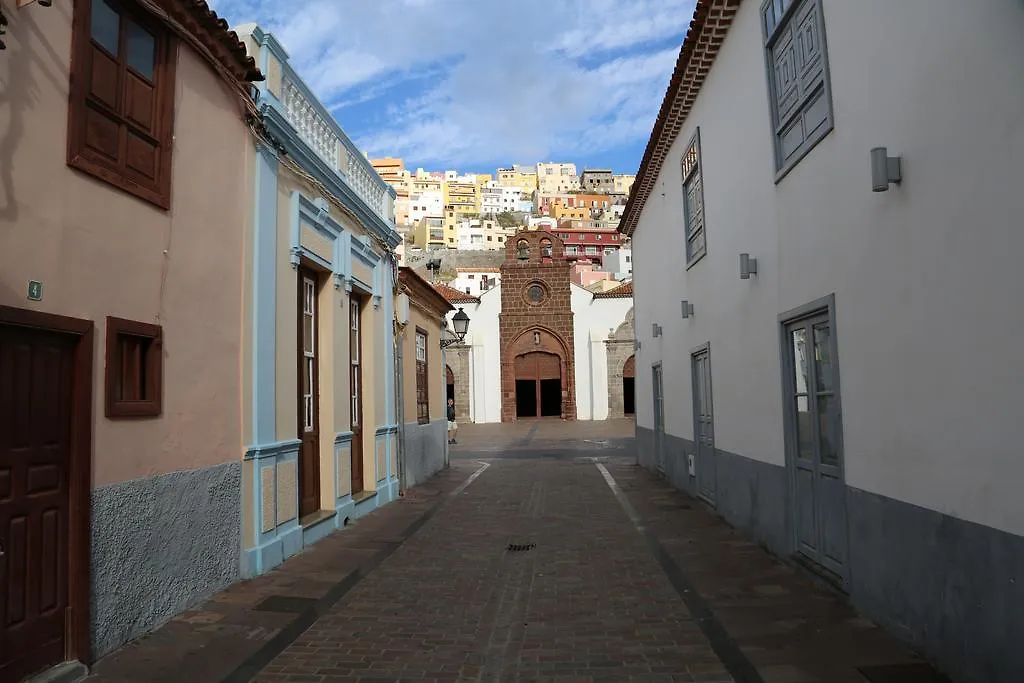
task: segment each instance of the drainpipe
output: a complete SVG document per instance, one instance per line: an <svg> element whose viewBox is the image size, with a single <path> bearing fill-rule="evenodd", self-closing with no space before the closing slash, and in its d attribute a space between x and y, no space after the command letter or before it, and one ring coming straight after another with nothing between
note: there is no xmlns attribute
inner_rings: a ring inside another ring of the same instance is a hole
<svg viewBox="0 0 1024 683"><path fill-rule="evenodd" d="M447 469L450 463L450 450L447 435L447 396L445 396L445 438L444 461L444 468ZM446 348L442 346L441 353L441 367L446 369L447 365Z"/></svg>
<svg viewBox="0 0 1024 683"><path fill-rule="evenodd" d="M393 338L395 346L395 364L396 408L396 417L399 435L397 460L399 481L399 495L403 497L406 489L406 431L404 415L404 383L403 376L404 356L403 351L404 327L395 321Z"/></svg>

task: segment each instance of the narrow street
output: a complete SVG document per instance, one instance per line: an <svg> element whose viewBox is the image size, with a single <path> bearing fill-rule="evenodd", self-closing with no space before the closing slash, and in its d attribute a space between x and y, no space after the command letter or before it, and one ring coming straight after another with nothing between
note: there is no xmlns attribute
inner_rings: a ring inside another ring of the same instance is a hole
<svg viewBox="0 0 1024 683"><path fill-rule="evenodd" d="M840 597L746 541L696 502L633 466L631 422L565 423L557 420L463 427L451 454L451 467L398 503L384 508L293 558L268 575L243 582L98 663L90 680L123 683L130 681L382 682L387 681L654 681L801 683L925 682L943 680L880 629L854 613Z"/></svg>

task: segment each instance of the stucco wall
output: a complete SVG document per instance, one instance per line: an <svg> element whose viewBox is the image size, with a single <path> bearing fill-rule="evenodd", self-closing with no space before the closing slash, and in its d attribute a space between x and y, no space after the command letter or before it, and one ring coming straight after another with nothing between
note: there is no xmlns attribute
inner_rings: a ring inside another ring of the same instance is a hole
<svg viewBox="0 0 1024 683"><path fill-rule="evenodd" d="M605 341L610 333L621 324L632 305L632 298L594 298L594 294L574 284L572 288L572 307L574 323L576 366L576 384L578 420L603 420L609 417L609 382Z"/></svg>
<svg viewBox="0 0 1024 683"><path fill-rule="evenodd" d="M235 462L201 470L184 471L99 487L92 492L92 581L91 612L94 656L99 657L154 628L234 581L239 575L241 480L241 462Z"/></svg>
<svg viewBox="0 0 1024 683"><path fill-rule="evenodd" d="M405 486L410 487L423 483L444 467L447 437L447 422L442 420L435 420L421 425L414 420L405 424Z"/></svg>
<svg viewBox="0 0 1024 683"><path fill-rule="evenodd" d="M824 10L837 127L776 186L773 180L765 78L756 6L743 4L693 110L662 169L635 236L637 325L644 346L638 358L638 396L650 395L650 363L664 360L668 431L692 438L688 355L663 351L711 342L715 387L743 386L744 391L714 391L716 436L721 448L780 465L784 463L777 314L835 292L848 484L1006 530L1024 533L1024 506L1006 505L1024 471L1024 463L1014 456L1015 388L1024 383L1024 368L997 360L1013 357L1024 322L1015 298L1014 249L1024 238L1015 226L1021 209L1016 161L1024 147L1024 93L988 85L1013 78L1006 54L1022 54L1018 38L1024 19L1021 4L944 2L941 12L928 0L901 3L897 11L881 0L854 7L826 0ZM680 156L698 123L701 131L708 255L687 272L682 252L664 249L666 228L682 221ZM884 194L871 193L868 151L879 144L904 157L904 183ZM738 278L739 252L759 258L759 273L747 282ZM652 426L650 401L638 400L639 425ZM695 304L695 316L684 321L678 313L682 297ZM969 119L991 122L965 136L960 122ZM979 49L951 51L942 46L967 41ZM890 68L900 53L912 58L903 69ZM650 323L662 324L665 336L651 339ZM985 352L978 356L978 331L985 329ZM937 429L949 424L971 424L970 430ZM985 80L959 77L984 70ZM885 14L884 27L871 18ZM899 107L873 106L898 101Z"/></svg>
<svg viewBox="0 0 1024 683"><path fill-rule="evenodd" d="M409 322L405 330L403 345L404 401L404 413L406 422L416 423L417 411L415 338L417 326L427 334L428 404L430 420L444 420L446 413L445 365L440 344L440 330L439 319L430 319L422 311L410 304Z"/></svg>
<svg viewBox="0 0 1024 683"><path fill-rule="evenodd" d="M48 9L32 5L15 11L0 65L0 237L0 304L95 320L93 481L96 486L177 470L207 467L236 458L240 440L239 391L239 336L236 323L241 317L241 250L247 180L245 153L248 137L236 102L211 69L188 49L179 49L176 86L171 210L166 212L66 165L71 3ZM111 421L103 417L105 318L109 315L163 325L164 334L164 414L156 419ZM43 300L36 303L25 298L29 279L43 282Z"/></svg>
<svg viewBox="0 0 1024 683"><path fill-rule="evenodd" d="M499 285L480 295L480 304L459 304L470 318L470 323L465 342L469 347L469 367L472 380L470 384L470 418L472 422L501 422L500 369L500 353L498 317L501 310L501 286ZM449 327L452 327L452 318L455 312L447 314Z"/></svg>
<svg viewBox="0 0 1024 683"><path fill-rule="evenodd" d="M1024 563L1024 510L1015 484L1024 477L1015 430L1024 365L1014 362L1024 327L1015 262L1023 247L1019 160L1024 154L1024 90L1008 87L1024 62L1024 5L1018 2L822 0L836 128L783 178L775 182L758 3L743 3L696 102L656 180L634 236L637 357L638 432L652 444L651 365L664 363L666 443L685 454L693 437L689 350L710 341L719 510L769 543L789 551L785 514L768 501L779 494L784 455L779 314L829 295L835 296L852 596L873 617L893 626L965 680L1006 680L1019 659L1011 645L1020 635L1010 610L994 609L993 583L1007 587L1001 567ZM708 255L687 270L682 245L674 251L683 222L680 157L699 124ZM903 183L873 194L868 151L878 145L903 158ZM940 547L953 547L970 560L920 562ZM739 279L739 253L758 258L758 273L747 280ZM681 319L681 299L693 303L694 316ZM663 337L651 337L651 323L662 325ZM1009 588L1010 600L1020 605L1021 591Z"/></svg>

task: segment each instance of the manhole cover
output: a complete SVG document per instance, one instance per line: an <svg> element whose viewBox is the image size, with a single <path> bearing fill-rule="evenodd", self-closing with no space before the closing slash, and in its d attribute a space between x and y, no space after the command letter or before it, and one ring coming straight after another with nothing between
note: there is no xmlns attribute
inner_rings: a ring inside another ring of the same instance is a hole
<svg viewBox="0 0 1024 683"><path fill-rule="evenodd" d="M287 613L301 613L315 605L317 600L313 598L286 596L280 595L270 595L253 608L259 611L263 611Z"/></svg>
<svg viewBox="0 0 1024 683"><path fill-rule="evenodd" d="M507 552L523 552L531 550L536 547L536 543L520 544L516 544L510 543L507 547Z"/></svg>
<svg viewBox="0 0 1024 683"><path fill-rule="evenodd" d="M950 683L949 679L939 673L928 664L923 663L912 663L861 667L857 670L871 683Z"/></svg>

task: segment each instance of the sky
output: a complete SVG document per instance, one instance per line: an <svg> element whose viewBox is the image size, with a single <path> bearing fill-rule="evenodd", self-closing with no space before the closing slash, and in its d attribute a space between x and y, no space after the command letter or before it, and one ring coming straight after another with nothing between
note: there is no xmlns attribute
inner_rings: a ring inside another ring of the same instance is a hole
<svg viewBox="0 0 1024 683"><path fill-rule="evenodd" d="M492 173L500 166L551 161L575 162L579 168L611 168L618 173L636 173L694 8L694 0L214 0L209 4L233 26L253 21L274 34L290 54L290 62L358 146L372 157L401 156L407 168Z"/></svg>

